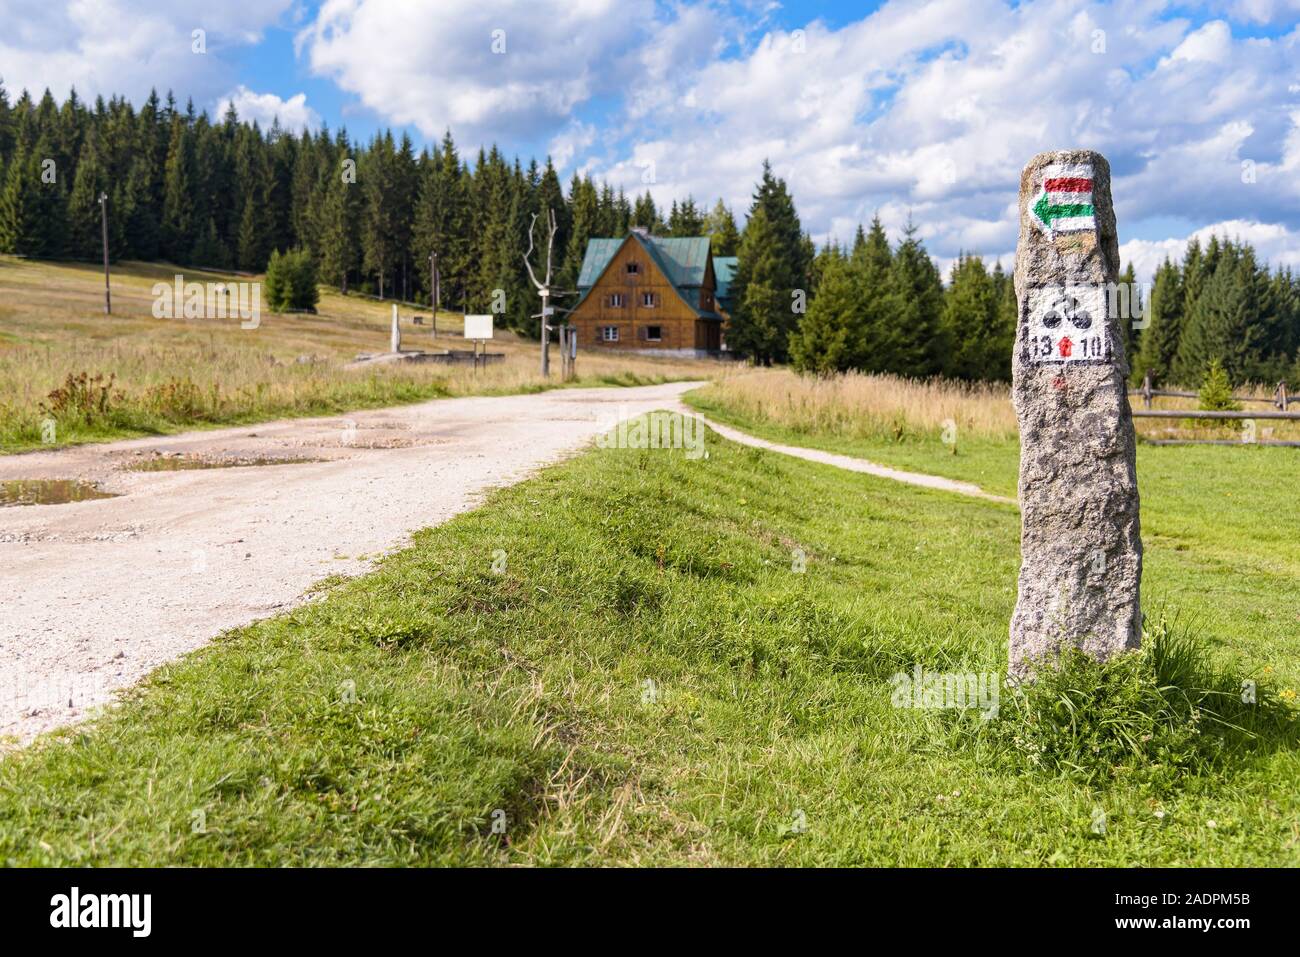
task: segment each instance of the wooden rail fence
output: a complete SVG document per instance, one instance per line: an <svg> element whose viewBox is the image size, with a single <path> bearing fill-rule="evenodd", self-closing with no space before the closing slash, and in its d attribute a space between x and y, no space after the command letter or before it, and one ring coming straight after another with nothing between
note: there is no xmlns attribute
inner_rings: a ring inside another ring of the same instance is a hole
<svg viewBox="0 0 1300 957"><path fill-rule="evenodd" d="M1167 390L1157 390L1152 388L1150 374L1144 378L1142 389L1129 392L1130 396L1142 396L1145 409L1151 409L1153 397L1198 398L1199 394L1195 392ZM1281 411L1286 412L1289 404L1294 399L1288 394L1287 383L1279 382L1272 396L1267 398L1251 396L1233 396L1233 401L1271 404Z"/></svg>
<svg viewBox="0 0 1300 957"><path fill-rule="evenodd" d="M1198 398L1198 394L1193 392L1153 389L1148 374L1141 389L1130 392L1130 396L1142 396L1144 408L1132 410L1134 418L1212 420L1252 420L1259 419L1300 421L1300 411L1289 411L1288 406L1291 401L1285 382L1279 382L1272 397L1266 398L1251 396L1233 396L1233 401L1272 404L1274 410L1247 411L1225 410L1157 410L1152 408L1153 397ZM1300 447L1300 441L1271 440L1193 439L1143 439L1153 445L1227 445L1250 444L1286 447Z"/></svg>

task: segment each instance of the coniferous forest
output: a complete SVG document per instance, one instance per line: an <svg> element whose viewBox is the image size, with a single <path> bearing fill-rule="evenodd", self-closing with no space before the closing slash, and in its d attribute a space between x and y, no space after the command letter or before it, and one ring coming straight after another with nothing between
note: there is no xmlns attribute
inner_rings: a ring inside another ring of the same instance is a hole
<svg viewBox="0 0 1300 957"><path fill-rule="evenodd" d="M634 226L667 236L710 235L715 255L738 255L728 347L762 364L790 362L800 370L821 373L849 370L968 379L1009 379L1017 309L1010 271L971 254L958 257L945 284L913 223L892 244L878 218L845 246L834 240L818 251L801 225L788 185L764 165L742 227L723 202L701 207L689 196L658 209L649 191L638 197L576 173L565 188L552 164L508 158L495 146L464 157L449 131L435 147L417 150L408 136L384 132L363 143L352 142L345 129L295 132L241 121L232 109L218 120L154 92L138 109L121 97L86 104L74 92L60 105L47 90L38 102L25 91L14 102L0 85L0 251L36 258L97 260L101 254L100 194L108 196L110 257L261 273L275 251L303 250L313 258L320 280L341 289L410 301L430 301L430 254L437 252L441 308L488 312L504 291L503 326L536 337L536 298L522 262L532 216L550 208L557 212L556 260L559 287L573 290L589 236L623 236ZM1288 270L1269 270L1248 244L1216 237L1203 246L1192 241L1182 262L1166 261L1156 273L1145 327L1124 329L1135 382L1148 372L1157 383L1196 384L1216 358L1233 382L1300 380L1300 281Z"/></svg>

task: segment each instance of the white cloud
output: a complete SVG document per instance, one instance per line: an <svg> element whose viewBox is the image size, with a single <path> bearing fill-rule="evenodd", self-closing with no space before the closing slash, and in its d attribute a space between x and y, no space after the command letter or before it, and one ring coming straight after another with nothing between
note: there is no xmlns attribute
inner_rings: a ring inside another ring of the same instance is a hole
<svg viewBox="0 0 1300 957"><path fill-rule="evenodd" d="M333 79L341 88L358 96L363 104L394 123L415 125L426 137L436 137L449 127L469 145L542 135L570 121L572 111L597 95L624 93L629 72L628 58L642 43L655 19L654 0L578 0L520 3L509 0L325 0L314 21L298 33L297 44L315 73Z"/></svg>
<svg viewBox="0 0 1300 957"><path fill-rule="evenodd" d="M1248 242L1254 247L1261 262L1267 262L1270 268L1287 267L1300 270L1300 234L1280 224L1263 223L1238 219L1221 222L1203 227L1185 236L1156 241L1132 240L1120 246L1121 261L1133 264L1137 275L1142 281L1151 281L1157 267L1167 258L1176 262L1182 259L1187 243L1196 238L1203 247L1212 236Z"/></svg>
<svg viewBox="0 0 1300 957"><path fill-rule="evenodd" d="M320 127L321 120L317 112L306 104L306 94L299 93L285 100L272 93L257 93L240 84L236 90L224 97L218 102L214 115L220 118L232 104L241 120L255 121L266 131L277 119L282 129L296 133L306 128L314 131Z"/></svg>
<svg viewBox="0 0 1300 957"><path fill-rule="evenodd" d="M1225 62L1230 55L1232 44L1231 29L1225 21L1217 20L1206 24L1188 35L1170 54L1169 62L1182 61L1202 61L1218 64Z"/></svg>
<svg viewBox="0 0 1300 957"><path fill-rule="evenodd" d="M1074 0L1033 0L1013 6L999 0L892 1L864 19L834 30L819 21L805 25L801 54L789 32L768 31L738 56L675 72L620 155L609 156L596 170L636 188L637 156L656 157L659 200L690 193L708 201L719 194L743 210L764 156L789 181L804 222L817 238L852 236L851 224L877 211L894 234L911 215L934 253L946 259L963 250L1004 258L1016 243L1015 201L1020 169L1042 149L1077 146L1097 149L1111 160L1121 237L1142 221L1161 217L1220 223L1235 218L1300 226L1300 184L1293 172L1300 161L1300 30L1276 39L1235 36L1226 20L1196 26L1148 0L1123 0L1107 5ZM1244 181L1242 162L1253 161L1257 182Z"/></svg>
<svg viewBox="0 0 1300 957"><path fill-rule="evenodd" d="M551 139L548 150L557 170L564 170L579 151L585 150L596 140L597 130L593 125L573 121L566 128Z"/></svg>
<svg viewBox="0 0 1300 957"><path fill-rule="evenodd" d="M182 102L189 96L206 103L234 85L234 67L226 54L234 47L257 43L264 29L278 20L292 0L225 0L218 4L196 0L177 0L163 4L141 0L0 0L0 75L9 91L28 89L37 98L47 86L61 102L74 86L83 99L121 94L139 104L153 86L161 93L171 87ZM194 53L194 30L204 30L206 53Z"/></svg>

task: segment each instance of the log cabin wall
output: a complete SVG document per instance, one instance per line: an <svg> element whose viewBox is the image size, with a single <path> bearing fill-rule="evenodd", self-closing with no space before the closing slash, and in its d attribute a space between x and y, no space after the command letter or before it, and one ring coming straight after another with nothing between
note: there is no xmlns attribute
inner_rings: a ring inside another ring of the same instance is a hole
<svg viewBox="0 0 1300 957"><path fill-rule="evenodd" d="M570 316L569 321L578 328L579 348L591 348L677 351L719 349L719 322L715 319L701 319L676 290L648 250L634 236L629 236L615 254L586 297ZM713 273L707 269L704 287L682 290L702 308L704 302L713 303Z"/></svg>

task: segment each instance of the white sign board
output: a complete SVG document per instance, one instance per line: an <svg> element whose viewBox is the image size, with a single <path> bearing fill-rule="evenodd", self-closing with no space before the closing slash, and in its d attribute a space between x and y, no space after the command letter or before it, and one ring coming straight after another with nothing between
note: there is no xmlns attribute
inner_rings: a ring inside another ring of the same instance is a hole
<svg viewBox="0 0 1300 957"><path fill-rule="evenodd" d="M465 315L464 320L464 339L486 340L493 338L493 315Z"/></svg>
<svg viewBox="0 0 1300 957"><path fill-rule="evenodd" d="M1022 343L1026 361L1038 363L1112 362L1112 352L1107 328L1106 291L1103 285L1043 285L1029 288L1026 300L1026 317Z"/></svg>

